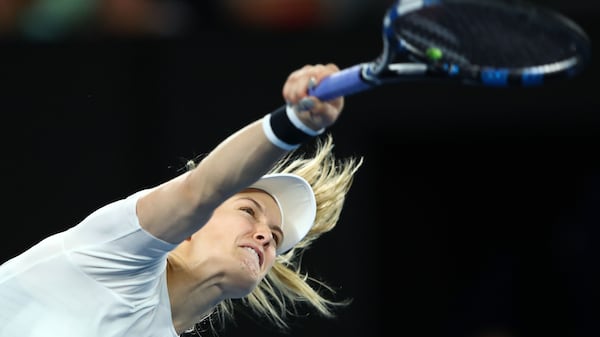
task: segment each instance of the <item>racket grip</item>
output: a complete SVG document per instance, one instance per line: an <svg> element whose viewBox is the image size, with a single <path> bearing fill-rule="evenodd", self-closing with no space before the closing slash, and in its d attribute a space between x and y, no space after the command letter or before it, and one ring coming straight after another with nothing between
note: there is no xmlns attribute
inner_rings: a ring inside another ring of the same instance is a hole
<svg viewBox="0 0 600 337"><path fill-rule="evenodd" d="M330 100L342 96L346 96L370 89L373 85L363 80L361 75L363 66L362 63L354 66L340 70L340 71L322 79L318 85L308 90L308 95L316 97L323 101Z"/></svg>

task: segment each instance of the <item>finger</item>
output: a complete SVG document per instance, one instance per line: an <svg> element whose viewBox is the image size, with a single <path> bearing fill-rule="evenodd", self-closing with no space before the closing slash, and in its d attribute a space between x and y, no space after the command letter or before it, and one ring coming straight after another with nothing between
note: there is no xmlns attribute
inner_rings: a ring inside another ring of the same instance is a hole
<svg viewBox="0 0 600 337"><path fill-rule="evenodd" d="M311 76L309 79L308 84L308 89L311 90L315 88L318 83L317 84L317 80L315 76Z"/></svg>
<svg viewBox="0 0 600 337"><path fill-rule="evenodd" d="M287 102L295 104L300 100L308 95L308 90L316 85L317 81L315 76L310 75L314 73L307 69L297 73L290 77L284 86L283 91L283 95Z"/></svg>
<svg viewBox="0 0 600 337"><path fill-rule="evenodd" d="M297 107L298 111L311 111L311 110L320 108L316 99L307 96L303 98L298 102Z"/></svg>
<svg viewBox="0 0 600 337"><path fill-rule="evenodd" d="M324 65L320 64L315 66L313 70L312 76L316 80L316 84L318 84L322 79L331 75L334 73L339 71L339 69L336 64L331 63Z"/></svg>
<svg viewBox="0 0 600 337"><path fill-rule="evenodd" d="M282 93L286 101L290 104L297 104L300 100L309 95L309 90L315 88L322 79L340 70L334 63L325 64L306 65L301 68L294 71L289 75L287 80L284 85Z"/></svg>

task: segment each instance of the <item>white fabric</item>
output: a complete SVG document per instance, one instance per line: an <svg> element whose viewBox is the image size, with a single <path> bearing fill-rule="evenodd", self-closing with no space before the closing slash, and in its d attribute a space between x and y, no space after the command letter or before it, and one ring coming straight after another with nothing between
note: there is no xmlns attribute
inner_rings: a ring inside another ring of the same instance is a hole
<svg viewBox="0 0 600 337"><path fill-rule="evenodd" d="M97 210L76 226L42 241L24 253L0 265L0 337L177 337L172 323L170 306L166 284L166 256L176 246L155 238L141 228L135 211L137 198L145 191L141 191L125 199L119 200Z"/></svg>
<svg viewBox="0 0 600 337"><path fill-rule="evenodd" d="M314 130L307 126L302 122L298 116L296 111L296 107L291 105L286 105L286 113L291 123L297 128L306 134L310 136L317 136L325 132L325 127L318 130Z"/></svg>
<svg viewBox="0 0 600 337"><path fill-rule="evenodd" d="M289 151L297 148L302 144L289 144L283 141L276 136L271 127L270 119L272 115L269 113L263 117L262 122L262 127L263 131L270 142L281 149Z"/></svg>
<svg viewBox="0 0 600 337"><path fill-rule="evenodd" d="M277 249L277 254L283 254L297 244L307 234L314 223L317 208L315 196L311 186L305 179L298 175L286 173L277 173L266 175L250 186L264 191L271 195L276 202L280 210L282 222L281 225L284 235L283 240Z"/></svg>

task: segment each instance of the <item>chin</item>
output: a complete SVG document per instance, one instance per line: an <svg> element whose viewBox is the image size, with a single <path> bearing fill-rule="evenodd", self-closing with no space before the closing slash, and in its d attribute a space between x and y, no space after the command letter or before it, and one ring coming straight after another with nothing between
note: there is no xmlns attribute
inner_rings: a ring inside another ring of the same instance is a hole
<svg viewBox="0 0 600 337"><path fill-rule="evenodd" d="M252 285L245 286L245 287L241 285L242 284L236 286L234 290L233 288L232 290L229 297L233 299L237 299L245 297L252 293L252 292L258 285L258 283L252 283Z"/></svg>
<svg viewBox="0 0 600 337"><path fill-rule="evenodd" d="M243 268L235 275L231 277L233 281L230 293L231 293L231 298L241 298L246 296L250 294L260 283L263 277L244 268Z"/></svg>

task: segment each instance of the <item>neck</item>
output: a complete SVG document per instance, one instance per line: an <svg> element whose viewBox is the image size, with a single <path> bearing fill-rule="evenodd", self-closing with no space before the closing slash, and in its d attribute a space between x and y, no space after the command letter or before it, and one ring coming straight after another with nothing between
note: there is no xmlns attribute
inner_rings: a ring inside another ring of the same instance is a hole
<svg viewBox="0 0 600 337"><path fill-rule="evenodd" d="M180 334L208 316L220 302L224 299L222 290L214 280L214 278L203 278L198 276L192 272L178 255L171 253L168 258L167 263L167 285L169 294L173 324L177 333Z"/></svg>

